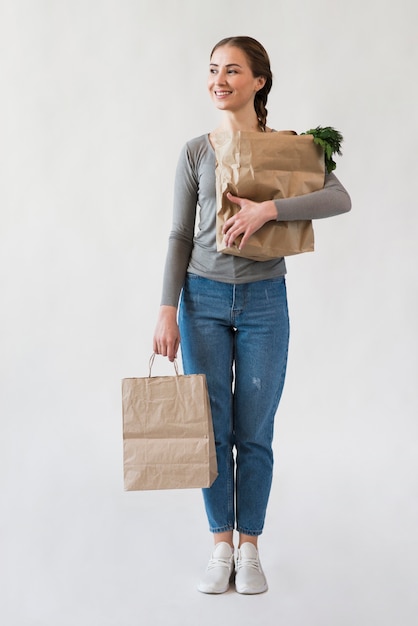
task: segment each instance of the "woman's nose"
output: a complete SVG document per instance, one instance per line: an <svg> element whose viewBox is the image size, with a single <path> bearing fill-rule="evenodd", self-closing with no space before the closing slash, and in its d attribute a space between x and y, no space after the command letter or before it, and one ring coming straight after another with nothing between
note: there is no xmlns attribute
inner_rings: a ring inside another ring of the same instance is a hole
<svg viewBox="0 0 418 626"><path fill-rule="evenodd" d="M226 83L226 72L220 70L217 75L216 78L216 83L221 85Z"/></svg>

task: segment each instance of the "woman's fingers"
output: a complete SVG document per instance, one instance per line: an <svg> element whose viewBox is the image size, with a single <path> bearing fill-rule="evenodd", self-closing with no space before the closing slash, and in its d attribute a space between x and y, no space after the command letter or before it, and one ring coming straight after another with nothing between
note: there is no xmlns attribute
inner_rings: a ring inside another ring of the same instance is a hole
<svg viewBox="0 0 418 626"><path fill-rule="evenodd" d="M252 234L260 227L257 217L258 204L245 198L239 198L229 193L226 195L230 201L238 205L240 209L237 213L226 221L223 227L224 241L228 247L232 246L236 239L242 234L243 238L240 245L240 249Z"/></svg>
<svg viewBox="0 0 418 626"><path fill-rule="evenodd" d="M227 192L227 196L230 201L238 205L240 210L226 221L222 229L225 245L231 247L237 238L242 235L242 239L239 246L239 250L243 248L250 237L268 221L277 219L277 209L272 201L255 202L246 198L240 198Z"/></svg>

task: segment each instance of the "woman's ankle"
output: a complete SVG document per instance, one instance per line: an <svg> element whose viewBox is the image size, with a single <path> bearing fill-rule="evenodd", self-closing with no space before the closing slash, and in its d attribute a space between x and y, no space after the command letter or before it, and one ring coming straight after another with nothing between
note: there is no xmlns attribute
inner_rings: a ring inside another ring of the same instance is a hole
<svg viewBox="0 0 418 626"><path fill-rule="evenodd" d="M258 547L258 536L254 536L242 534L240 534L239 537L239 541L238 548L240 548L243 543L249 543L253 544L257 549Z"/></svg>
<svg viewBox="0 0 418 626"><path fill-rule="evenodd" d="M234 547L233 540L233 531L226 531L228 532L214 533L214 539L215 545L222 542L228 543L231 547L232 548Z"/></svg>

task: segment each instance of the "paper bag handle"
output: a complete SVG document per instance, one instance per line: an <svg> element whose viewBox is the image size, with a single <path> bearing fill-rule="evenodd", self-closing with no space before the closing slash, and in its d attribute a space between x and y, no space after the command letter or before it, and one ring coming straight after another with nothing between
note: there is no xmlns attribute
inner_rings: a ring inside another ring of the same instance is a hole
<svg viewBox="0 0 418 626"><path fill-rule="evenodd" d="M149 376L151 379L151 373L152 367L154 363L154 358L155 360L156 353L154 352L151 356L149 362ZM177 362L176 357L173 362L174 368L177 376L179 376L179 374Z"/></svg>

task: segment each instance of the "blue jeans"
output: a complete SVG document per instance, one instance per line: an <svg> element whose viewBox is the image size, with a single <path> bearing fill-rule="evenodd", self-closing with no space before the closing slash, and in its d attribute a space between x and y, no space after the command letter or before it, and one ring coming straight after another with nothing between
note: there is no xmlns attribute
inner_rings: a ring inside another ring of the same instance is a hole
<svg viewBox="0 0 418 626"><path fill-rule="evenodd" d="M229 284L211 280L192 274L187 274L180 305L179 318L183 367L185 374L204 373L207 378L213 421L219 475L211 487L203 490L205 505L211 532L216 533L237 529L240 533L256 536L262 533L271 485L273 469L273 454L272 447L274 420L284 385L289 339L289 323L285 279L282 277L243 284Z"/></svg>

